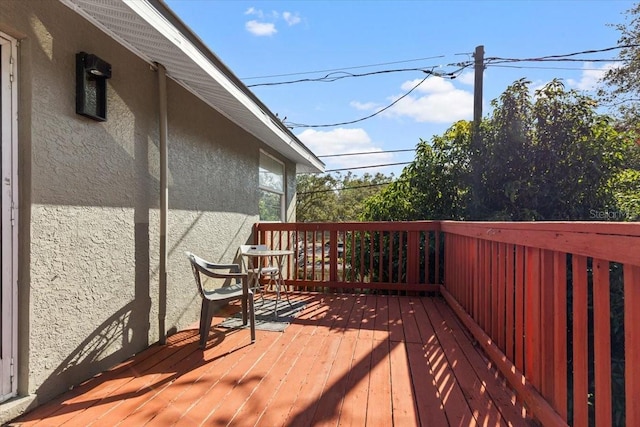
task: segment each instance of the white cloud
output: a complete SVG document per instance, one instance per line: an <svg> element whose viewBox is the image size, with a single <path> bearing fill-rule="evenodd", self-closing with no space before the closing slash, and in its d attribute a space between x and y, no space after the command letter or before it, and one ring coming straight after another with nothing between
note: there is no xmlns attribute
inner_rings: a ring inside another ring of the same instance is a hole
<svg viewBox="0 0 640 427"><path fill-rule="evenodd" d="M450 91L455 90L455 88L451 81L440 77L432 77L427 79L418 86L415 91L419 92L428 93L445 93ZM408 91L415 87L422 79L413 79L415 80L405 81L401 86L402 91Z"/></svg>
<svg viewBox="0 0 640 427"><path fill-rule="evenodd" d="M254 16L258 19L251 20L245 23L246 30L257 36L271 36L277 33L276 24L280 19L284 20L290 27L301 22L302 20L298 13L294 13L286 11L281 14L276 10L266 13L261 10L254 7L249 7L244 13L245 15Z"/></svg>
<svg viewBox="0 0 640 427"><path fill-rule="evenodd" d="M568 79L567 81L568 85L577 89L588 91L595 90L605 73L609 70L617 66L617 64L611 63L605 63L599 68L592 63L585 63L580 80Z"/></svg>
<svg viewBox="0 0 640 427"><path fill-rule="evenodd" d="M295 13L296 14L286 11L282 13L283 18L288 25L291 26L295 25L301 22L301 18L300 18L299 14Z"/></svg>
<svg viewBox="0 0 640 427"><path fill-rule="evenodd" d="M274 23L259 22L255 20L250 21L246 22L245 27L249 32L257 36L271 36L277 32L277 30Z"/></svg>
<svg viewBox="0 0 640 427"><path fill-rule="evenodd" d="M474 85L475 81L475 73L473 72L465 72L457 77L456 76L456 81L460 82L467 85Z"/></svg>
<svg viewBox="0 0 640 427"><path fill-rule="evenodd" d="M359 152L371 150L371 139L365 130L361 128L348 129L344 128L338 128L328 131L321 131L313 129L307 129L298 134L298 138L314 152L318 155L338 154L349 152Z"/></svg>
<svg viewBox="0 0 640 427"><path fill-rule="evenodd" d="M351 106L358 110L362 110L366 111L375 109L380 105L378 104L373 102L363 103L357 101L353 101L350 103L350 107Z"/></svg>
<svg viewBox="0 0 640 427"><path fill-rule="evenodd" d="M320 131L312 129L307 129L296 136L310 149L319 156L333 154L358 153L370 153L372 154L331 157L322 159L327 165L327 170L349 168L355 168L363 166L384 164L392 162L393 157L392 153L383 153L381 148L374 146L370 137L364 129L360 128L349 129L343 128L339 128L328 131ZM381 168L354 169L353 173L358 173L382 171Z"/></svg>
<svg viewBox="0 0 640 427"><path fill-rule="evenodd" d="M438 77L431 77L418 86L410 95L404 97L388 110L383 113L386 117L408 117L418 122L449 123L464 119L471 119L473 114L473 93L458 89L449 80ZM405 93L418 84L420 80L406 81L401 87ZM399 99L401 94L390 98L392 101Z"/></svg>

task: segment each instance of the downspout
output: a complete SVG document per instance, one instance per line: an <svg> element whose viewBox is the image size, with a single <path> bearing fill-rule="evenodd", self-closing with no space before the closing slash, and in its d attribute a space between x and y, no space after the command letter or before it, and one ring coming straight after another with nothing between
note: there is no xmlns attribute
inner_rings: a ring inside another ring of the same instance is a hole
<svg viewBox="0 0 640 427"><path fill-rule="evenodd" d="M160 249L159 260L159 288L158 297L159 343L163 346L166 342L166 327L165 323L166 319L167 295L167 227L168 205L168 191L167 178L168 174L167 163L167 139L168 135L167 106L166 69L160 64L156 63L158 74L159 114L159 142L160 164L160 237L159 245Z"/></svg>

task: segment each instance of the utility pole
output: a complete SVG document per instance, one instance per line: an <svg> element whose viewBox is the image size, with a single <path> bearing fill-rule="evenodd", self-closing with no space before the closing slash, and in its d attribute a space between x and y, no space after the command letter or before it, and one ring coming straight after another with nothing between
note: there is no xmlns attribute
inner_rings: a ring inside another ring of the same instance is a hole
<svg viewBox="0 0 640 427"><path fill-rule="evenodd" d="M480 45L475 48L474 57L474 105L471 147L472 173L473 179L471 185L472 200L471 213L473 221L479 219L479 208L480 204L479 193L479 188L481 184L479 169L479 155L482 143L480 128L482 117L483 83L484 61L484 46Z"/></svg>
<svg viewBox="0 0 640 427"><path fill-rule="evenodd" d="M473 122L474 132L474 142L479 145L480 143L479 136L479 129L482 118L482 108L483 86L484 58L484 46L480 45L475 48L474 59L474 77L475 75L474 84L474 111L473 116L474 124Z"/></svg>

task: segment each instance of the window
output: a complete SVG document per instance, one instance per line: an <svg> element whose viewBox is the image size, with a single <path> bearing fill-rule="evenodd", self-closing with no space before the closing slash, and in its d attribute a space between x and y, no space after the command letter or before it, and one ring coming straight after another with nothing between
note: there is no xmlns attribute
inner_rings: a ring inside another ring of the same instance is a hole
<svg viewBox="0 0 640 427"><path fill-rule="evenodd" d="M284 170L285 172L284 164L273 157L261 151L260 154L259 179L259 185L260 195L259 208L260 220L265 221L283 221L284 207Z"/></svg>

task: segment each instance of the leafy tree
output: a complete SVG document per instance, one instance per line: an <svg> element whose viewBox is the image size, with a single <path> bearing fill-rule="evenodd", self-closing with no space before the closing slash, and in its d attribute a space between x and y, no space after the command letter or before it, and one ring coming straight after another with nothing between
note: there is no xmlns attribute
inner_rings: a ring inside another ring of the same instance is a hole
<svg viewBox="0 0 640 427"><path fill-rule="evenodd" d="M330 174L317 175L313 174L302 174L297 176L296 189L296 218L298 222L326 222L330 221L330 213L336 211L337 207L337 201L336 192L339 184L336 178Z"/></svg>
<svg viewBox="0 0 640 427"><path fill-rule="evenodd" d="M531 202L527 196L530 191L532 171L531 172L530 158L534 132L533 105L526 80L519 80L509 87L498 99L491 102L493 109L493 115L481 124L481 145L472 151L472 168L476 170L470 185L475 203L469 210L469 216L474 219L486 219L505 220L512 219L516 210L520 210L518 217L523 216L528 217Z"/></svg>
<svg viewBox="0 0 640 427"><path fill-rule="evenodd" d="M494 101L494 113L483 125L483 148L477 161L483 172L481 181L476 183L474 190L480 192L483 211L478 215L479 219L529 220L562 220L589 219L590 212L615 209L616 201L610 184L621 169L626 152L631 148L627 136L615 130L610 118L596 113L594 100L574 90L567 91L559 80L554 80L536 92L534 100L530 94L527 81L521 79L508 88L498 102Z"/></svg>
<svg viewBox="0 0 640 427"><path fill-rule="evenodd" d="M365 220L382 221L386 220L401 221L428 219L464 219L469 195L467 179L469 172L469 147L471 139L471 126L469 122L459 121L441 136L434 136L430 143L421 139L417 147L415 160L404 169L399 179L395 181L375 196L365 202L361 218Z"/></svg>
<svg viewBox="0 0 640 427"><path fill-rule="evenodd" d="M638 155L638 149L627 132L616 130L611 119L596 112L594 100L573 90L567 91L559 80L554 80L532 95L527 80L515 81L497 100L492 101L493 112L481 125L481 146L472 149L469 122L457 122L442 136L433 137L430 144L420 141L415 161L404 169L399 179L375 197L366 201L362 219L371 220L467 219L484 220L564 220L593 219L593 213L619 210L623 202L628 210L639 209L633 206L640 193L631 181L635 174L628 167Z"/></svg>
<svg viewBox="0 0 640 427"><path fill-rule="evenodd" d="M372 174L366 173L360 176L348 172L345 176L338 173L334 175L328 174L319 175L309 174L299 175L297 181L297 193L296 212L297 222L338 222L357 221L361 212L363 201L379 192L389 183L393 180L393 175L389 176L380 173Z"/></svg>
<svg viewBox="0 0 640 427"><path fill-rule="evenodd" d="M620 62L606 72L603 81L606 85L598 91L605 104L616 106L621 119L618 123L627 130L638 130L640 123L638 117L640 106L640 3L626 11L626 22L613 26L621 33L618 42L619 49L618 58Z"/></svg>
<svg viewBox="0 0 640 427"><path fill-rule="evenodd" d="M617 203L618 211L625 220L640 220L640 2L626 11L625 22L614 26L620 33L618 58L620 62L606 72L602 81L605 85L600 89L598 94L605 105L613 106L617 114L616 128L629 134L630 139L636 141L636 146L628 151L624 158L624 169L611 181L611 188Z"/></svg>

